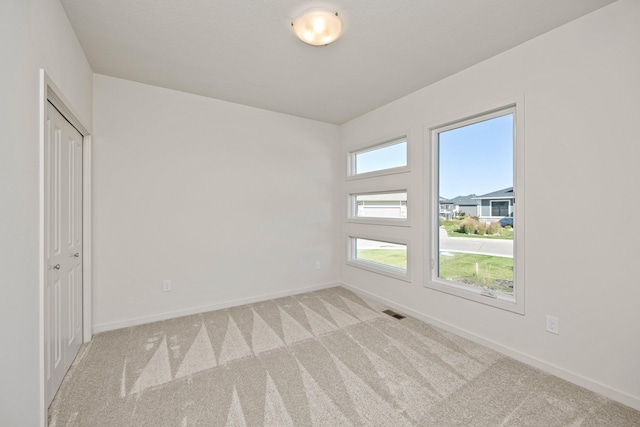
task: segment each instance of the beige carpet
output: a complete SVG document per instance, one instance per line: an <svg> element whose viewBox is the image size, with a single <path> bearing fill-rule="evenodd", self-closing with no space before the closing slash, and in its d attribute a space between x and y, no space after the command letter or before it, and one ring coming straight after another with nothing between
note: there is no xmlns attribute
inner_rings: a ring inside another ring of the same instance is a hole
<svg viewBox="0 0 640 427"><path fill-rule="evenodd" d="M408 317L400 320L380 312L386 308L339 287L326 290L98 334L80 353L50 408L50 426L313 426L640 426L640 413L466 340Z"/></svg>

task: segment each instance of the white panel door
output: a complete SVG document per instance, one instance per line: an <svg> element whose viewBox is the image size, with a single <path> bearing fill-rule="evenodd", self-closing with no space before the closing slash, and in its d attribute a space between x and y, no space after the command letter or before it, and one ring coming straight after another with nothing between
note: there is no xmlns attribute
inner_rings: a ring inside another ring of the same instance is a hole
<svg viewBox="0 0 640 427"><path fill-rule="evenodd" d="M52 105L48 103L46 136L44 149L45 197L45 254L47 266L45 284L45 353L47 405L51 402L82 343L82 136Z"/></svg>

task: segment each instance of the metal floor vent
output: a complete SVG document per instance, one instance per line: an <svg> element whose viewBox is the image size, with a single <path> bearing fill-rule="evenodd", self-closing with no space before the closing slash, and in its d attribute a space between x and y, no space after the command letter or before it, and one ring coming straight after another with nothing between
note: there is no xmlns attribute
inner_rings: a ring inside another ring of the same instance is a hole
<svg viewBox="0 0 640 427"><path fill-rule="evenodd" d="M406 317L404 316L399 314L389 309L382 311L382 312L388 315L397 319L403 319Z"/></svg>

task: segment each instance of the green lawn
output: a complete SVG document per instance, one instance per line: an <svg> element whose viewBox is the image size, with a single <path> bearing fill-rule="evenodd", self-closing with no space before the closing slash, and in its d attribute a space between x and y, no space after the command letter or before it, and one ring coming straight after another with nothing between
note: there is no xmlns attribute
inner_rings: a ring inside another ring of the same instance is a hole
<svg viewBox="0 0 640 427"><path fill-rule="evenodd" d="M482 238L487 239L496 239L513 240L513 229L500 228L499 234L489 235L466 234L458 231L459 227L458 225L458 221L454 220L449 221L445 221L441 227L445 229L450 238L451 237Z"/></svg>
<svg viewBox="0 0 640 427"><path fill-rule="evenodd" d="M440 256L440 278L472 285L487 287L501 293L511 295L513 294L513 258L475 254L448 252L442 252ZM406 251L397 249L362 249L357 251L357 259L395 267L406 270L407 264ZM478 267L476 272L476 262Z"/></svg>
<svg viewBox="0 0 640 427"><path fill-rule="evenodd" d="M482 286L492 289L504 294L513 295L513 259L505 257L498 257L486 255L449 252L441 252L440 257L440 278L447 280L455 281L473 285Z"/></svg>
<svg viewBox="0 0 640 427"><path fill-rule="evenodd" d="M406 270L407 267L406 250L394 249L359 249L357 252L357 258L359 259L400 268Z"/></svg>

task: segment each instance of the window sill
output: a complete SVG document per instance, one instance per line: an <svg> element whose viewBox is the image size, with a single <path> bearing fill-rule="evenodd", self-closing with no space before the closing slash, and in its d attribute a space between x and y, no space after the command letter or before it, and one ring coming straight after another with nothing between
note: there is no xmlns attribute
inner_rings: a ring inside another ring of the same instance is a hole
<svg viewBox="0 0 640 427"><path fill-rule="evenodd" d="M359 260L349 260L345 263L350 266L366 270L375 273L386 276L406 282L410 283L411 281L409 278L409 272L398 268L392 267L387 267L383 265L372 262L370 262Z"/></svg>
<svg viewBox="0 0 640 427"><path fill-rule="evenodd" d="M483 288L476 287L439 280L431 280L424 284L424 287L451 295L494 307L500 309L512 312L517 314L524 315L524 305L522 296L519 299L520 301L513 296L504 295L496 292L494 296L489 296L483 293Z"/></svg>

